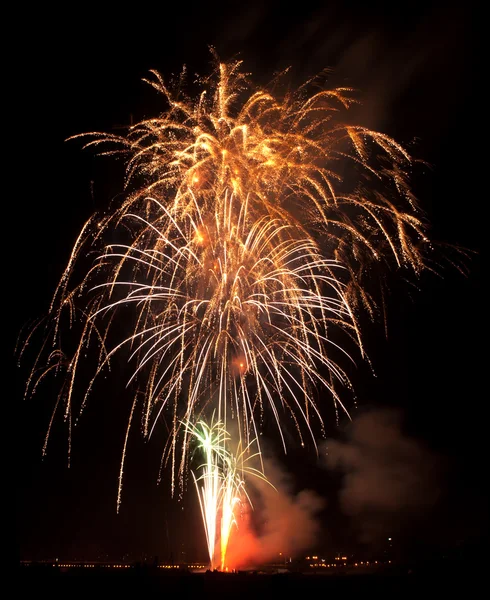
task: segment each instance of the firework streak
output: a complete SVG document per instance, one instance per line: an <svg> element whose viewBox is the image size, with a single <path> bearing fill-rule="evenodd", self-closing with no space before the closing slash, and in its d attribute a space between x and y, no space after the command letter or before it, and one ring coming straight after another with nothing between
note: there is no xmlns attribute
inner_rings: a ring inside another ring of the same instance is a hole
<svg viewBox="0 0 490 600"><path fill-rule="evenodd" d="M192 473L199 500L206 536L211 568L214 568L214 559L216 544L218 523L220 519L220 557L221 571L226 569L226 553L233 526L238 527L236 516L237 507L244 501L253 506L245 488L244 474L251 475L267 481L262 471L256 469L245 464L257 455L249 453L250 445L244 450L240 450L240 444L237 452L233 454L226 448L230 438L221 422L215 422L213 417L209 426L205 421L200 421L196 424L184 423L186 430L196 439L205 459L199 468L201 474L198 478Z"/></svg>

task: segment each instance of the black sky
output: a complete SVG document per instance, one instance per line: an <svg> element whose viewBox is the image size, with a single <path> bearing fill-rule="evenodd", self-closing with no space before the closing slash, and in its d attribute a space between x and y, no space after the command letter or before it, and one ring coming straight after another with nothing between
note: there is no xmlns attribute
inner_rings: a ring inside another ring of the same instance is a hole
<svg viewBox="0 0 490 600"><path fill-rule="evenodd" d="M256 81L266 84L275 72L291 64L298 83L326 67L332 68L331 83L360 88L363 100L362 122L393 136L431 166L414 172L413 188L432 225L431 236L436 241L465 247L473 251L466 278L448 266L441 277L424 275L415 289L393 282L388 305L388 335L381 324L366 327L366 343L377 377L362 363L353 373L360 414L394 407L403 422L403 433L444 462L441 498L431 514L439 513L436 530L455 520L454 536L463 541L476 538L483 515L485 411L482 393L482 309L479 288L481 199L471 191L473 148L471 89L471 8L470 4L404 3L306 3L288 9L282 2L240 4L188 4L171 8L107 7L82 5L62 11L42 5L31 10L22 33L23 58L18 65L24 109L21 123L22 171L18 184L22 193L11 200L22 241L16 254L16 292L8 354L21 327L45 311L83 221L122 190L121 166L81 151L80 145L64 142L69 136L86 131L108 131L159 111L158 96L140 80L155 68L167 77L186 64L190 73L209 73L212 44L223 60L239 56ZM130 405L122 381L111 381L91 402L73 439L72 466L67 470L67 432L61 418L56 420L47 458L40 460L43 438L55 399L55 387L49 382L35 398L20 403L28 365L17 368L11 358L16 403L19 407L17 436L19 488L18 511L18 542L20 558L120 556L126 553L179 557L183 548L190 557L204 555L204 538L192 490L182 502L170 500L168 483L156 484L163 439L146 444L135 434L131 440L121 514L115 515L118 465ZM308 487L328 496L321 546L350 544L356 529L336 499L343 477L317 464L314 454L306 456L294 448L282 465L296 475L297 488ZM343 423L328 427L330 437L350 440Z"/></svg>

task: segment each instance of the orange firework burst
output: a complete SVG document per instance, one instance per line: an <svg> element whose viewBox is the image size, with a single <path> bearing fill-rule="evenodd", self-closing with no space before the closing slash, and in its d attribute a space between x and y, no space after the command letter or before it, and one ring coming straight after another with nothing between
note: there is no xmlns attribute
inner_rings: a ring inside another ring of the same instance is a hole
<svg viewBox="0 0 490 600"><path fill-rule="evenodd" d="M194 423L213 409L225 428L233 417L244 448L259 435L257 415L269 408L282 438L282 413L292 415L302 442L306 432L314 439L313 422L323 421L312 391L319 385L329 390L335 404L345 410L337 389L351 384L335 356L346 350L331 337L331 329L343 330L364 351L358 321L359 310L364 307L374 316L372 299L364 285L365 273L374 262L390 262L418 273L425 267L420 247L428 240L405 176L412 160L404 148L385 134L345 123L343 116L355 101L351 88L311 91L314 80L285 95L275 91L277 80L268 90L253 87L238 61L218 65L195 99L184 94L184 77L171 89L156 71L148 82L163 96L164 112L131 126L125 136L101 133L84 134L85 147L96 148L100 154L126 158L126 197L106 215L95 215L85 224L75 244L50 308L56 342L64 313L82 324L78 347L68 361L67 378L57 406L64 405L65 417L70 421L75 408L74 392L83 352L92 342L98 347L98 363L81 404L82 410L96 377L107 368L114 354L126 351L132 371L127 380L143 388L143 430L148 437L160 416L171 423L171 433L164 455L172 464L172 490L177 475L185 475L188 460L189 430L182 423ZM98 257L77 283L75 274L83 265L82 257L98 248ZM35 388L40 362L36 362L27 390ZM129 334L117 324L129 316L133 328ZM135 399L128 427L128 434L136 404ZM123 469L121 464L119 504Z"/></svg>

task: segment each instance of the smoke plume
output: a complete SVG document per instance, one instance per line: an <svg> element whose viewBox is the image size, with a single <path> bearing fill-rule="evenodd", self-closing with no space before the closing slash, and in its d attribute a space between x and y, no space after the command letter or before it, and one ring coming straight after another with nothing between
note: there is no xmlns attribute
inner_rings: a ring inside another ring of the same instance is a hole
<svg viewBox="0 0 490 600"><path fill-rule="evenodd" d="M405 532L419 524L431 512L440 495L442 460L419 441L404 434L402 430L400 413L392 410L377 410L360 416L352 423L346 441L330 441L327 448L327 467L340 471L343 476L343 483L340 493L340 507L345 514L351 517L361 540L369 543L385 539L391 534Z"/></svg>
<svg viewBox="0 0 490 600"><path fill-rule="evenodd" d="M253 508L245 507L237 523L239 531L237 535L231 537L227 555L229 564L235 568L252 567L269 561L285 562L310 546L316 541L320 526L318 516L324 505L324 500L311 490L303 490L298 493L294 493L290 479L281 467L270 460L266 460L264 466L268 479L273 486L259 479L252 478L247 481L249 493L253 503Z"/></svg>

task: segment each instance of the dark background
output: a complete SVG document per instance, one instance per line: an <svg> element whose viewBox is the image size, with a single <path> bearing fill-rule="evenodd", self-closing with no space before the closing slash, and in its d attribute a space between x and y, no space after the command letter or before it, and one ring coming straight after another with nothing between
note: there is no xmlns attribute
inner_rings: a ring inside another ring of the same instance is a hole
<svg viewBox="0 0 490 600"><path fill-rule="evenodd" d="M210 44L224 61L239 55L256 83L267 83L277 71L291 64L293 78L297 83L327 67L332 67L331 85L349 85L362 90L362 123L390 134L431 166L414 170L413 189L430 222L433 241L470 249L466 276L446 265L440 277L425 273L415 286L401 285L394 276L387 305L388 335L381 324L365 326L365 342L377 377L362 361L352 373L360 414L388 406L399 410L404 434L444 460L440 499L425 517L432 523L431 544L441 533L441 549L474 547L485 530L486 414L482 357L484 316L479 291L480 250L484 195L475 183L475 132L480 120L472 106L471 3L302 3L292 7L280 2L236 4L194 3L152 8L80 4L78 8L35 7L19 29L21 95L26 104L19 126L21 176L17 178L18 192L11 200L20 239L16 242L12 330L8 342L16 405L19 409L15 431L18 472L18 546L20 559L121 557L205 558L205 543L193 490L181 500L171 499L168 482L157 483L163 436L146 443L136 430L130 439L121 511L116 515L117 475L131 399L124 391L123 374L103 385L91 400L73 436L71 466L67 469L67 429L60 414L55 421L46 459L40 459L43 440L56 396L56 384L48 381L34 398L21 400L29 362L17 366L13 350L20 328L45 312L81 226L88 216L122 191L123 166L81 150L80 144L65 141L69 136L86 131L110 131L159 112L159 96L140 80L155 68L167 78L186 64L190 73L208 74L211 64ZM317 549L356 548L359 541L354 520L342 508L338 493L343 484L339 473L320 468L315 454L293 447L287 457L276 457L292 475L296 490L308 487L327 497ZM345 423L328 423L329 437L346 439Z"/></svg>

